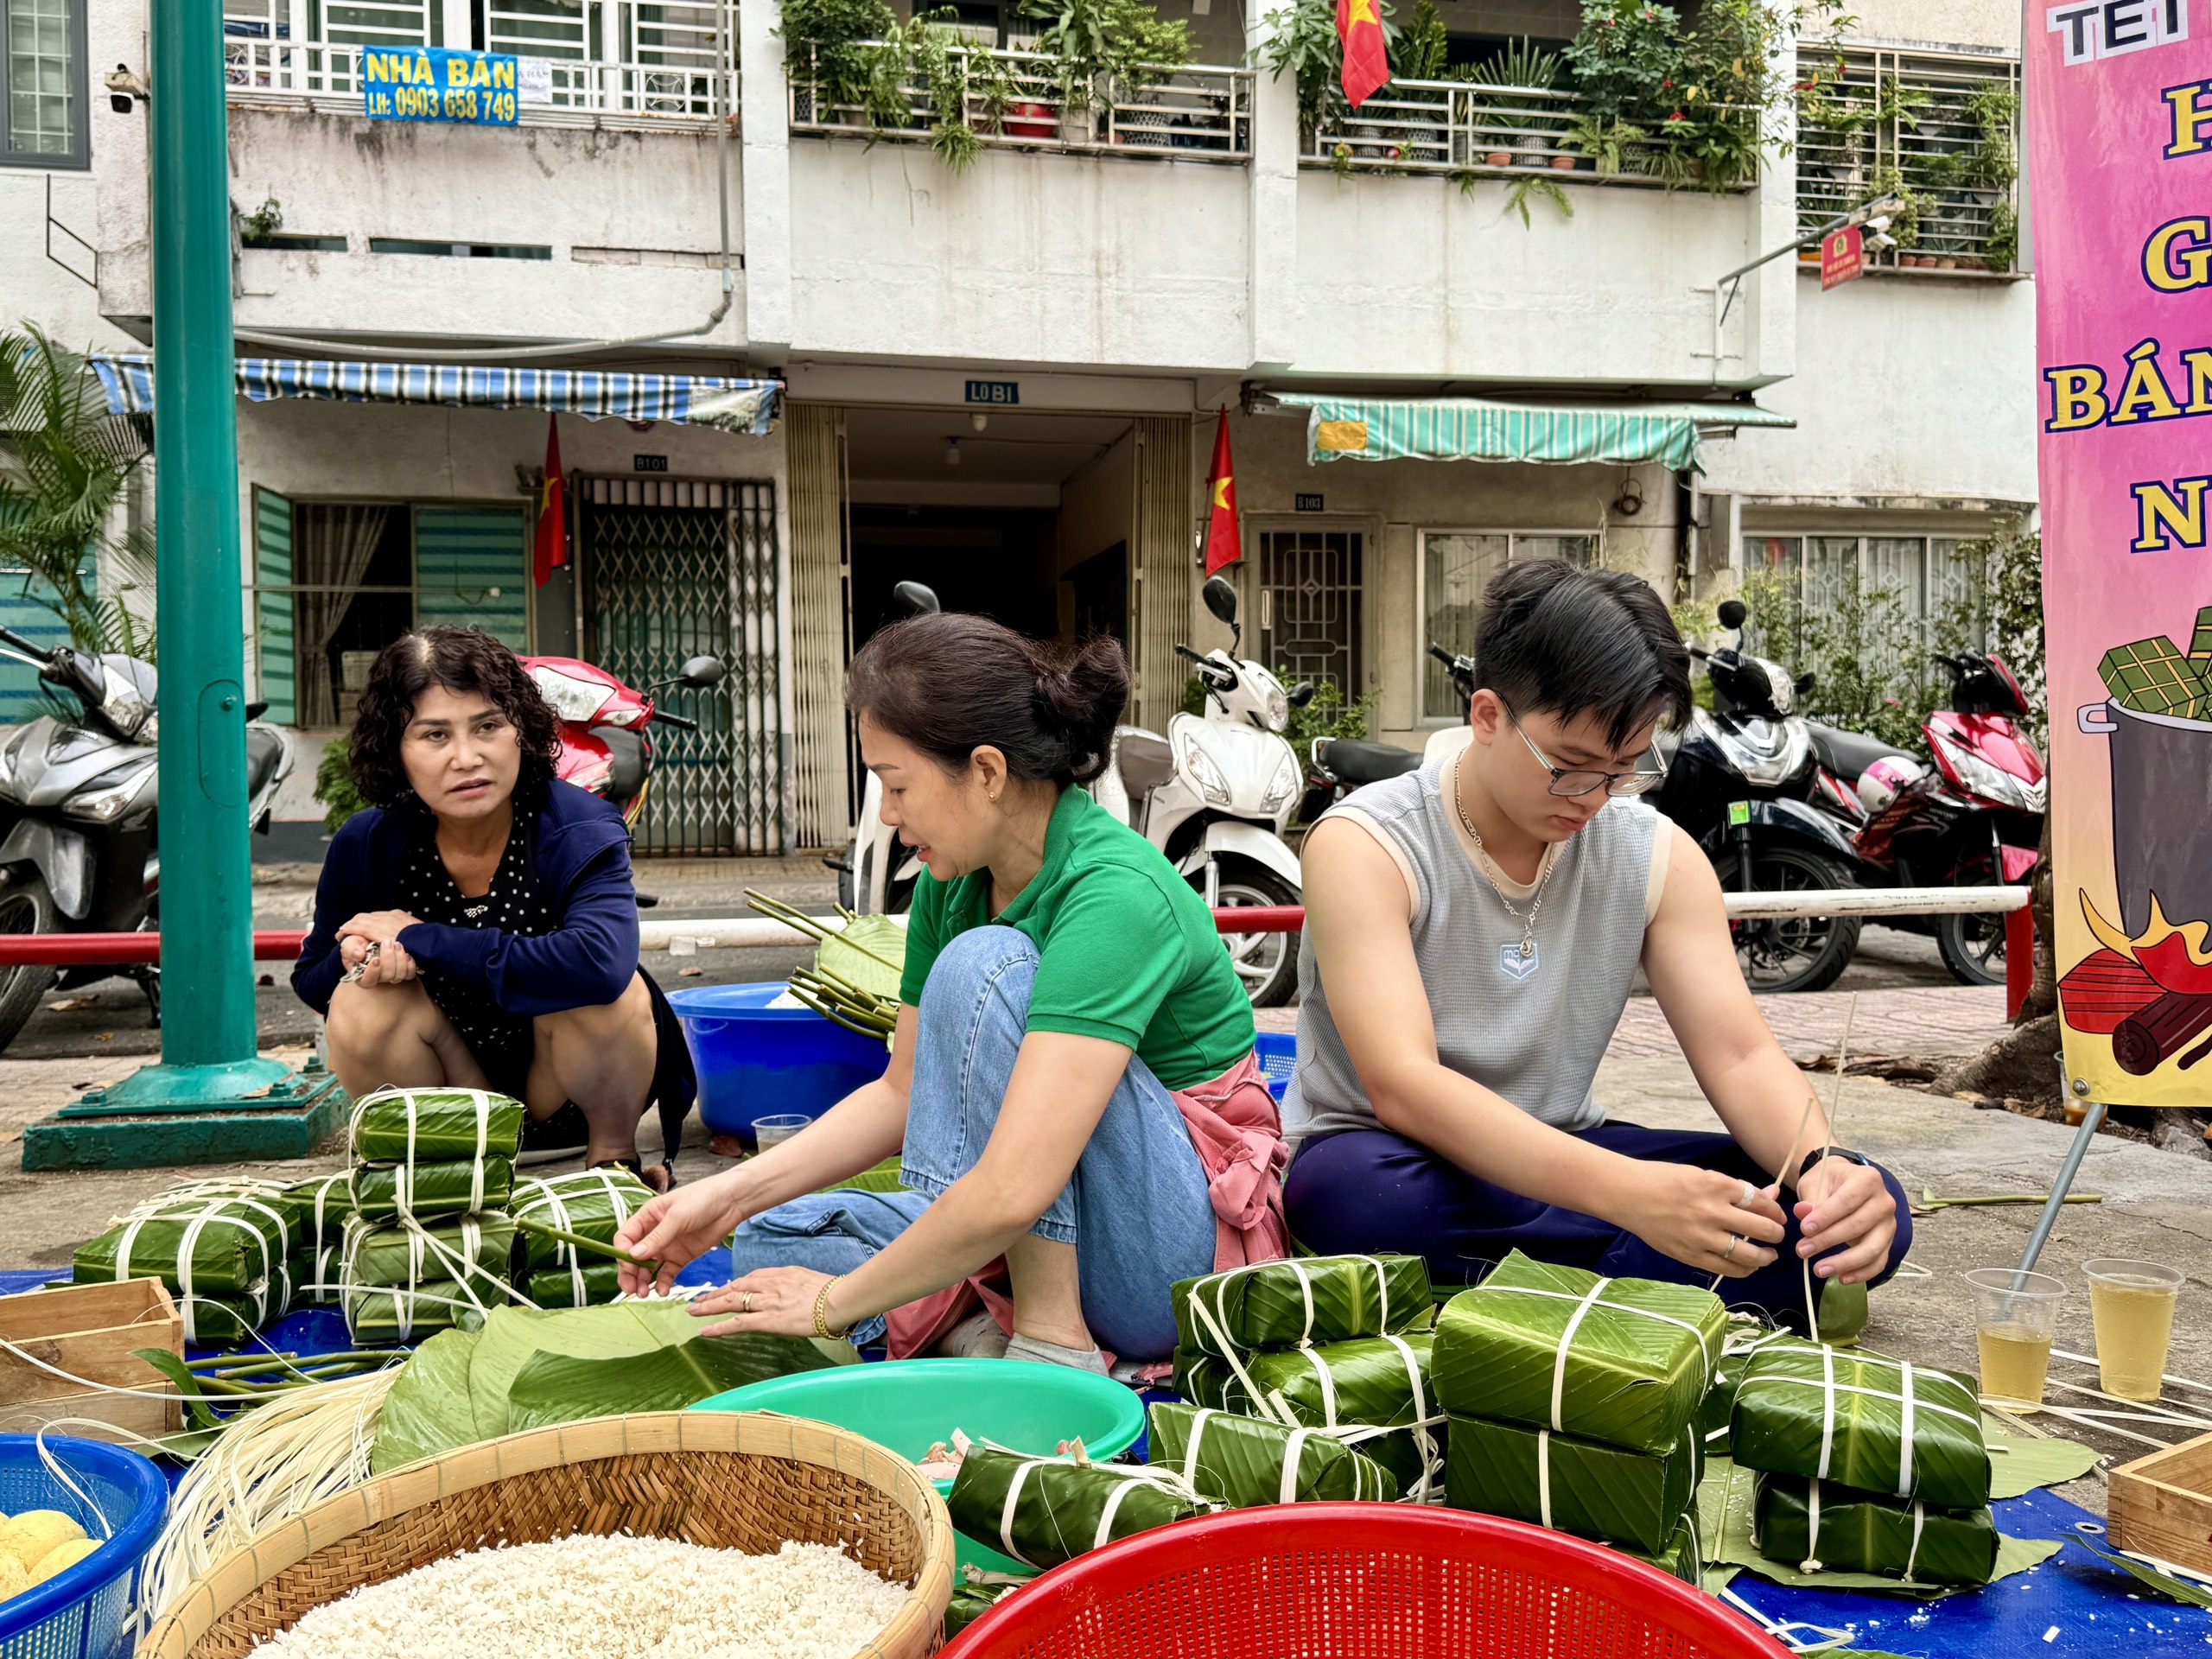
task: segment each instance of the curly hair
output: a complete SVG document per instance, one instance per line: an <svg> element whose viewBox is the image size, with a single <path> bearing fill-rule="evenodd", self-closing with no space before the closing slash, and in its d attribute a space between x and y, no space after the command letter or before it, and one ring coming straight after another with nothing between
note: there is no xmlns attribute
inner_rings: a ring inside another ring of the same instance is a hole
<svg viewBox="0 0 2212 1659"><path fill-rule="evenodd" d="M400 753L402 739L422 693L434 683L458 693L479 693L498 707L515 728L523 757L521 787L541 785L553 777L560 742L558 719L515 654L495 638L474 627L430 627L404 635L379 652L359 699L350 741L350 766L361 795L379 806L390 806L410 791Z"/></svg>

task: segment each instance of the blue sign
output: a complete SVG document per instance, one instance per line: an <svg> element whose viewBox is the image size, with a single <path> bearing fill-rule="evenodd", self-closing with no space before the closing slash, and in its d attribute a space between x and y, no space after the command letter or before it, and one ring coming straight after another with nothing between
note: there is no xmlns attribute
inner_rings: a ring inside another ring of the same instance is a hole
<svg viewBox="0 0 2212 1659"><path fill-rule="evenodd" d="M965 403L1014 406L1019 404L1019 382L970 379L965 382Z"/></svg>
<svg viewBox="0 0 2212 1659"><path fill-rule="evenodd" d="M503 125L516 124L518 108L518 67L516 55L442 48L360 48L359 58L365 112L372 118L407 121L440 121Z"/></svg>

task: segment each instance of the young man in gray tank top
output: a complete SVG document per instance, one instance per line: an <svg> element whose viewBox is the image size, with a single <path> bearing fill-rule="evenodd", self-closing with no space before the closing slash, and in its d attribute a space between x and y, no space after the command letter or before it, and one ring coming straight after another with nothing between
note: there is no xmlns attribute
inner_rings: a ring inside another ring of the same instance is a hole
<svg viewBox="0 0 2212 1659"><path fill-rule="evenodd" d="M1635 798L1657 783L1656 729L1686 721L1692 702L1686 650L1656 593L1634 576L1545 562L1511 566L1490 585L1478 621L1470 744L1452 761L1362 789L1319 822L1306 841L1298 1058L1283 1116L1297 1154L1286 1185L1287 1217L1298 1243L1321 1253L1399 1251L1426 1255L1439 1282L1472 1282L1511 1249L1611 1275L1722 1284L1726 1299L1804 1326L1808 1259L1815 1284L1876 1282L1892 1273L1910 1244L1910 1207L1897 1181L1856 1154L1835 1147L1807 1083L1770 1033L1738 969L1719 884L1704 854L1683 831ZM1726 1133L1654 1131L1607 1120L1591 1087L1640 966Z"/></svg>

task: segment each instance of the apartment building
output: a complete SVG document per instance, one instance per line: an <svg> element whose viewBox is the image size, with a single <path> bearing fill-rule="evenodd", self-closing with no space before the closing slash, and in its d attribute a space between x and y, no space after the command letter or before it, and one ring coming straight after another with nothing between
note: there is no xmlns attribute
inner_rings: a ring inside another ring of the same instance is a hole
<svg viewBox="0 0 2212 1659"><path fill-rule="evenodd" d="M1157 728L1184 696L1175 643L1227 643L1195 601L1206 465L1225 419L1236 463L1247 652L1378 697L1382 735L1413 743L1453 714L1425 643L1465 644L1474 597L1503 562L1554 554L1637 571L1672 598L1709 594L1748 564L1785 570L1813 597L1878 581L1932 607L1956 581L1955 544L2032 505L2032 306L2012 164L2019 14L1994 0L1868 0L1841 42L1798 41L1782 67L1826 90L1761 110L1770 162L1755 177L1684 177L1592 129L1580 93L1527 82L1580 26L1575 0L1439 0L1434 79L1402 78L1354 114L1302 106L1296 77L1270 73L1269 44L1288 20L1254 0L1158 0L1161 17L1187 22L1196 60L1111 81L1083 108L1014 0L963 0L956 37L861 96L763 0L232 0L227 31L238 330L251 385L238 407L245 612L255 693L306 730L334 727L369 654L408 625L467 619L529 650L585 656L640 682L705 649L730 659L725 686L677 702L709 729L668 747L641 848L736 852L842 844L857 809L840 671L907 576L1039 634L1120 633L1137 671L1136 720ZM62 150L0 156L11 209L55 181L56 214L99 250L96 304L77 331L118 352L107 376L120 407L152 396L130 355L150 338L143 114L112 109L93 68L143 66L146 0L0 0L9 16L63 17L78 118ZM420 45L512 54L519 66L513 125L373 119L363 97L383 48ZM1843 288L1790 254L1719 282L1881 188L1911 189L1915 235ZM569 481L570 565L535 586L528 554L551 422ZM10 312L67 317L84 297L18 248L5 250Z"/></svg>

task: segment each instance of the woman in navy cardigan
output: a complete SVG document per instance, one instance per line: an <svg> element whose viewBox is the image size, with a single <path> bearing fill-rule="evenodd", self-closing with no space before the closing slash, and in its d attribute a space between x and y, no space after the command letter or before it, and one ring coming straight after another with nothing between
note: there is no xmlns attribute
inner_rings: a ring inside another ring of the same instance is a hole
<svg viewBox="0 0 2212 1659"><path fill-rule="evenodd" d="M639 1166L635 1130L645 1109L659 1105L665 1160L651 1179L665 1190L695 1084L681 1029L659 988L639 967L639 932L626 826L610 803L555 778L558 721L513 653L475 628L430 628L401 638L378 655L359 703L350 760L361 793L378 804L351 817L333 839L318 886L315 923L291 977L296 991L326 1018L331 1065L355 1096L387 1085L488 1087L524 1102L533 1123L524 1145L551 1152L578 1139L550 1121L570 1103L583 1117L588 1163Z"/></svg>

